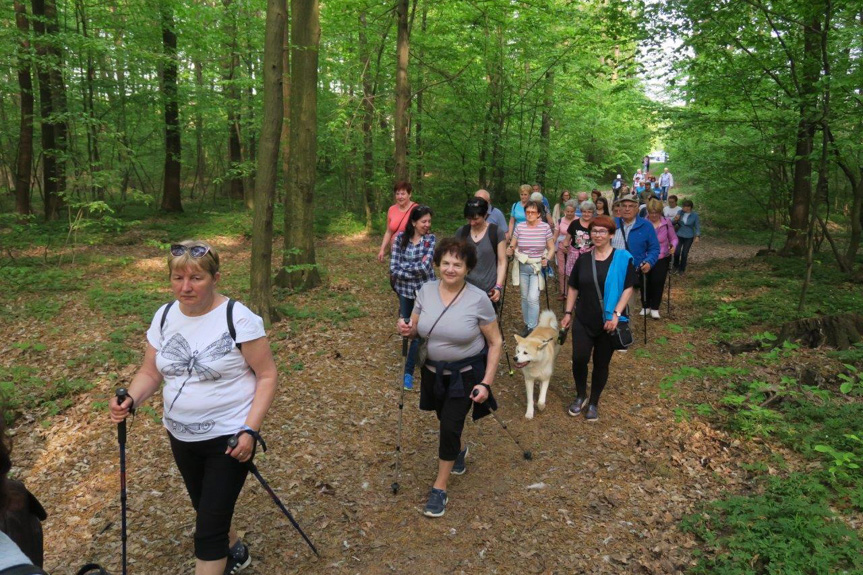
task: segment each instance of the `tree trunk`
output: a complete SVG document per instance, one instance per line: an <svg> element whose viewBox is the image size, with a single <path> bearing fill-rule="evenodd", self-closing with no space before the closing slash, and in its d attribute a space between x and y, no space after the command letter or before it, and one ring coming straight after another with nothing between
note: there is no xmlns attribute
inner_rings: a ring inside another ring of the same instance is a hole
<svg viewBox="0 0 863 575"><path fill-rule="evenodd" d="M282 83L283 103L283 120L280 139L281 143L281 150L280 154L282 165L282 171L283 177L286 181L289 170L290 146L290 136L291 128L290 124L291 78L290 55L291 51L290 44L290 26L288 23L284 29L284 33L282 53L283 57L283 79ZM290 11L290 5L286 8ZM281 196L280 192L276 194Z"/></svg>
<svg viewBox="0 0 863 575"><path fill-rule="evenodd" d="M85 77L85 83L82 89L82 100L85 114L87 118L86 127L88 158L88 170L90 174L91 192L95 199L104 200L104 188L99 182L98 174L102 169L98 138L98 120L95 112L94 97L95 69L93 53L88 40L86 52ZM80 28L83 38L89 38L86 10L82 0L76 0L76 10L80 19Z"/></svg>
<svg viewBox="0 0 863 575"><path fill-rule="evenodd" d="M274 311L271 293L272 289L272 264L273 210L278 173L279 139L283 117L283 65L282 50L286 20L286 0L268 0L267 6L263 66L263 112L255 191L252 241L250 307L263 318L266 326L278 318Z"/></svg>
<svg viewBox="0 0 863 575"><path fill-rule="evenodd" d="M363 143L363 167L362 171L363 203L365 218L365 232L372 232L373 181L374 160L373 153L374 95L371 71L371 52L369 48L366 32L367 25L366 12L362 11L359 15L359 54L362 72L361 77L363 92L363 116L362 121Z"/></svg>
<svg viewBox="0 0 863 575"><path fill-rule="evenodd" d="M59 28L55 0L32 0L33 26L36 38L36 65L39 84L42 148L44 211L46 220L57 219L63 203L62 196L66 186L66 168L67 128L65 119L66 105L65 85L62 77L63 57L57 38Z"/></svg>
<svg viewBox="0 0 863 575"><path fill-rule="evenodd" d="M181 144L179 120L177 77L178 76L177 37L174 30L173 8L168 4L169 0L162 0L160 4L163 50L165 59L162 70L162 86L165 120L165 160L163 193L161 209L168 212L183 212L180 186L181 168Z"/></svg>
<svg viewBox="0 0 863 575"><path fill-rule="evenodd" d="M25 5L19 0L14 0L14 8L19 38L17 69L20 94L20 120L15 179L16 211L19 215L27 215L31 214L30 189L32 166L33 140L33 124L34 102L29 53L30 48L29 35L29 23Z"/></svg>
<svg viewBox="0 0 863 575"><path fill-rule="evenodd" d="M191 199L195 198L196 192L200 191L201 200L206 193L206 187L203 180L206 176L206 166L203 137L204 131L204 123L201 100L204 96L205 88L203 76L203 63L198 59L194 59L193 64L195 79L196 98L195 115L195 139L196 163L194 179L190 194Z"/></svg>
<svg viewBox="0 0 863 575"><path fill-rule="evenodd" d="M423 105L423 92L424 78L421 67L417 71L418 88L417 93L415 127L415 148L414 152L415 162L415 172L414 187L420 193L422 193L424 174L422 135ZM423 4L421 19L421 31L424 37L427 27L427 21L428 3ZM423 62L425 54L421 44L419 59Z"/></svg>
<svg viewBox="0 0 863 575"><path fill-rule="evenodd" d="M546 185L546 174L548 166L550 141L551 115L553 106L554 84L554 72L550 70L545 75L545 81L543 107L540 131L539 154L537 165L537 175L536 180L544 189Z"/></svg>
<svg viewBox="0 0 863 575"><path fill-rule="evenodd" d="M284 252L283 267L277 280L281 286L307 289L321 284L321 278L316 261L314 241L314 196L316 177L317 151L317 100L318 52L320 33L318 0L291 0L291 67L292 88L290 109L291 123L289 167L285 201Z"/></svg>
<svg viewBox="0 0 863 575"><path fill-rule="evenodd" d="M228 174L224 181L224 194L234 200L242 200L244 196L244 189L241 171L242 158L241 149L241 134L240 117L241 99L236 77L239 63L237 19L237 9L232 0L221 0L224 8L223 23L223 35L227 43L224 47L224 56L222 63L223 92L227 114L228 156Z"/></svg>
<svg viewBox="0 0 863 575"><path fill-rule="evenodd" d="M408 109L410 101L410 91L408 79L409 45L409 38L408 15L409 4L408 0L397 0L396 8L397 26L397 47L396 88L395 131L394 176L396 181L406 181L408 177L407 152L409 124L408 119Z"/></svg>
<svg viewBox="0 0 863 575"><path fill-rule="evenodd" d="M780 252L784 255L802 255L806 253L807 232L809 225L809 215L812 191L812 164L811 157L816 129L817 94L820 71L820 24L818 12L814 10L813 20L806 24L803 31L804 49L801 60L802 74L798 96L799 100L799 115L796 139L794 167L794 175L789 227L785 245Z"/></svg>

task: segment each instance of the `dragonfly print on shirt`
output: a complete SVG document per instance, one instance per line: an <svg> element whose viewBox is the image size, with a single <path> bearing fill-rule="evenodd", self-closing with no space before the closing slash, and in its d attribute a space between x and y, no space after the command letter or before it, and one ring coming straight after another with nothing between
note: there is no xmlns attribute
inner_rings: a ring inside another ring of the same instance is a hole
<svg viewBox="0 0 863 575"><path fill-rule="evenodd" d="M201 381L217 381L222 375L206 365L226 356L233 349L233 340L228 332L224 332L217 340L210 344L202 351L192 351L186 339L179 333L173 335L159 352L163 357L174 362L162 369L165 375L181 376L185 374L186 378L168 408L169 414L194 372Z"/></svg>

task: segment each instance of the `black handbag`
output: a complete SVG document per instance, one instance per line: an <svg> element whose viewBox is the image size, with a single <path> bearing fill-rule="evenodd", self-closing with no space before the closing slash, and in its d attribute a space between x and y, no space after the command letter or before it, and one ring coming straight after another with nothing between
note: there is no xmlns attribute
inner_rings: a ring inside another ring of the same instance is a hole
<svg viewBox="0 0 863 575"><path fill-rule="evenodd" d="M612 341L612 346L614 350L620 350L627 349L634 341L628 320L625 322L619 321L615 331L610 334ZM594 284L600 303L600 309L604 319L604 299L598 283L598 279L595 256L595 251L591 250L591 263L592 267Z"/></svg>

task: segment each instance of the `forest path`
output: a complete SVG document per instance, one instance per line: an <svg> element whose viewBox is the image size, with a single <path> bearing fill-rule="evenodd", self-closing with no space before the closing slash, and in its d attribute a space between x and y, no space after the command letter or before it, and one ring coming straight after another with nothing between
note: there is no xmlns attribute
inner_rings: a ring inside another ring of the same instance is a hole
<svg viewBox="0 0 863 575"><path fill-rule="evenodd" d="M375 261L376 241L358 237L324 242L318 254L329 275L327 287L291 298L297 314L331 300L333 308L351 301L365 315L348 320L282 322L270 331L280 369L280 390L263 430L271 451L258 455L257 465L323 554L317 560L253 477L249 477L236 509L235 524L253 552L249 574L314 573L676 573L691 563L695 540L677 529L678 520L702 502L740 488L750 478L743 466L766 447L734 440L698 421L675 421L674 408L686 399L686 390L670 399L660 397L660 381L676 366L685 347L699 358L720 353L701 332L682 328L695 313L686 299L688 277L674 283L674 320L649 321L649 346L643 346L641 320L635 322L636 346L614 357L597 424L565 414L574 390L570 369L571 341L567 341L559 357L546 408L532 421L524 420L525 392L520 372L509 378L502 368L494 385L502 418L534 457L528 462L491 417L465 427L470 450L467 473L450 481L447 514L436 521L420 515L437 466L437 422L433 414L419 411L417 393L405 394L401 493L392 495L401 360L399 339L394 336L396 301L386 282L384 266ZM50 512L45 525L46 567L53 575L71 574L85 561L96 560L118 574L120 553L118 455L115 427L93 401L104 401L118 384L128 381L136 367L131 364L118 374L96 373L97 388L79 396L75 405L39 426L25 415L16 429L14 457L18 473ZM191 574L194 517L160 423L143 411L130 427L128 450L130 574ZM73 297L63 310L80 321L49 327L72 341L81 334L103 339L105 328ZM123 272L122 281L141 281L141 274L164 279L158 251L136 245L141 264ZM693 276L710 253L732 256L751 255L755 250L706 239L693 248ZM510 285L504 319L508 348L512 350L512 332L520 323L519 297ZM223 261L247 267L250 247L233 239L222 252ZM159 400L149 404L161 413Z"/></svg>

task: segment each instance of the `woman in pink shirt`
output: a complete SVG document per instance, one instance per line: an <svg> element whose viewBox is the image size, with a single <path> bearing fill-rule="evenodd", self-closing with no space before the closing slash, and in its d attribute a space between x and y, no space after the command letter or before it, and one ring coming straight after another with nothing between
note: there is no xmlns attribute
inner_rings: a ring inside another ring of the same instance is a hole
<svg viewBox="0 0 863 575"><path fill-rule="evenodd" d="M412 208L417 205L411 200L412 192L412 185L408 182L397 182L393 187L395 204L390 207L387 213L387 228L384 235L377 258L379 262L383 263L386 253L391 250L392 239L396 233L405 231L406 224Z"/></svg>
<svg viewBox="0 0 863 575"><path fill-rule="evenodd" d="M646 275L646 284L647 288L644 300L647 304L640 315L650 314L653 319L660 319L659 310L672 256L678 244L678 239L671 221L663 216L663 204L660 200L653 198L647 204L647 210L648 220L653 224L660 246L660 254L657 262Z"/></svg>

